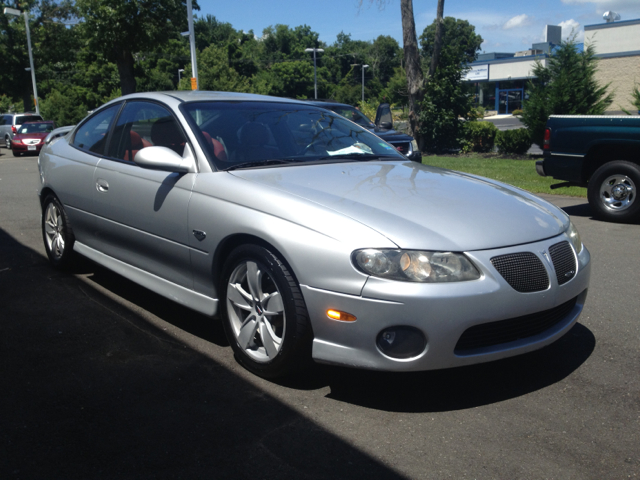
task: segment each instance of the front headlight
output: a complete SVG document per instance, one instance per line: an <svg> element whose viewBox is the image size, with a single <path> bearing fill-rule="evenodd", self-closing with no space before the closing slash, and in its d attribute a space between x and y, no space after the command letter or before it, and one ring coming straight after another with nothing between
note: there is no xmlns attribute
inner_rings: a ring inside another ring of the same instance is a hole
<svg viewBox="0 0 640 480"><path fill-rule="evenodd" d="M577 229L574 224L570 221L569 227L567 228L566 233L577 254L581 253L583 246L580 235Z"/></svg>
<svg viewBox="0 0 640 480"><path fill-rule="evenodd" d="M365 249L352 252L352 259L355 266L364 273L374 276L393 280L430 283L467 281L480 278L480 273L467 257L460 253L420 251L410 250Z"/></svg>

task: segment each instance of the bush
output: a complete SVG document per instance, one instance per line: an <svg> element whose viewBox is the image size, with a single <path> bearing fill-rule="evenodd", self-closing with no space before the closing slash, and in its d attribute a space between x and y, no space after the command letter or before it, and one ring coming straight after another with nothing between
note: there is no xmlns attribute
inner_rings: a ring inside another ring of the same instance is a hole
<svg viewBox="0 0 640 480"><path fill-rule="evenodd" d="M463 152L489 152L493 150L495 138L498 131L497 127L493 123L489 122L470 121L465 123L464 129L465 139L462 149Z"/></svg>
<svg viewBox="0 0 640 480"><path fill-rule="evenodd" d="M521 116L523 114L523 110L519 109L516 109L512 111L512 115L515 116Z"/></svg>
<svg viewBox="0 0 640 480"><path fill-rule="evenodd" d="M531 136L529 130L524 128L500 131L496 136L495 142L500 153L513 154L524 154L528 151L532 144Z"/></svg>

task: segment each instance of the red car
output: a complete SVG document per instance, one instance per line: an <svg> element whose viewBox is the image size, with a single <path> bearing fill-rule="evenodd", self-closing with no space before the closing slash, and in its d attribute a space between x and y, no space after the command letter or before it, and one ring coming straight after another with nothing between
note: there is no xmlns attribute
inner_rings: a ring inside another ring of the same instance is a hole
<svg viewBox="0 0 640 480"><path fill-rule="evenodd" d="M23 124L11 140L11 147L14 156L19 156L23 154L32 153L38 155L44 143L46 136L56 127L54 121L40 121L36 122L28 122Z"/></svg>

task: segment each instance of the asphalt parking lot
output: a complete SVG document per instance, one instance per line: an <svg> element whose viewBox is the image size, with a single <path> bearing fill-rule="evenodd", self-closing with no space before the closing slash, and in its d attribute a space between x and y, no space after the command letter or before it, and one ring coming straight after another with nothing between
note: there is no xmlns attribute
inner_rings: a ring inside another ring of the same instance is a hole
<svg viewBox="0 0 640 480"><path fill-rule="evenodd" d="M89 262L81 262L74 273L58 273L48 265L41 240L36 157L13 158L8 150L0 149L0 464L1 479L162 479L166 478L299 479L624 479L640 476L640 225L609 224L593 220L586 199L545 195L571 215L592 255L592 279L587 304L578 324L554 345L530 354L493 363L443 371L401 374L358 371L319 365L306 373L279 383L256 378L237 365L218 322L179 306Z"/></svg>

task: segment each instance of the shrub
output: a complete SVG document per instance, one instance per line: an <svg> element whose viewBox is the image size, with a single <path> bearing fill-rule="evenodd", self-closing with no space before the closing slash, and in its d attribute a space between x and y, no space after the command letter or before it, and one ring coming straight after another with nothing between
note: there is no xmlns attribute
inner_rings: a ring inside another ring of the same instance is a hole
<svg viewBox="0 0 640 480"><path fill-rule="evenodd" d="M512 115L515 116L521 116L523 114L523 110L519 109L516 109L512 111Z"/></svg>
<svg viewBox="0 0 640 480"><path fill-rule="evenodd" d="M500 153L513 154L524 154L528 151L532 144L531 136L529 130L524 128L500 131L496 136L495 142Z"/></svg>
<svg viewBox="0 0 640 480"><path fill-rule="evenodd" d="M495 138L498 131L497 127L493 123L489 122L470 121L465 123L464 129L465 139L462 149L463 152L467 152L471 151L476 152L489 152L493 150Z"/></svg>

